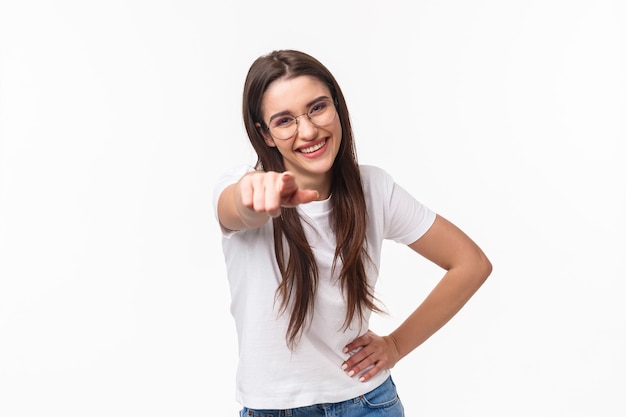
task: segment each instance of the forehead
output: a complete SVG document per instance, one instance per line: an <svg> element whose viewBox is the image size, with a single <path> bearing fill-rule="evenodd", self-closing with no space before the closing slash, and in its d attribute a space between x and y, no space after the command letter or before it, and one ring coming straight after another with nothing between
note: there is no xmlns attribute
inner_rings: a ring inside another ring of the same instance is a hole
<svg viewBox="0 0 626 417"><path fill-rule="evenodd" d="M266 115L284 111L299 112L313 100L320 97L331 97L330 90L326 84L317 78L310 76L300 76L292 78L281 78L271 83L263 95L262 102L263 111Z"/></svg>

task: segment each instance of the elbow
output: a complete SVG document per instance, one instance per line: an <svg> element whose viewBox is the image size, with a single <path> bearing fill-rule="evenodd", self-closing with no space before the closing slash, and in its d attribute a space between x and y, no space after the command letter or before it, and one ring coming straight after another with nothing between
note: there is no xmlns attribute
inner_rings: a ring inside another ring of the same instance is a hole
<svg viewBox="0 0 626 417"><path fill-rule="evenodd" d="M492 274L493 266L489 259L482 253L476 263L476 274L477 278L482 283Z"/></svg>
<svg viewBox="0 0 626 417"><path fill-rule="evenodd" d="M466 257L462 267L463 274L472 284L476 288L480 287L487 279L491 274L493 269L493 265L483 252L481 250L477 250L467 257Z"/></svg>
<svg viewBox="0 0 626 417"><path fill-rule="evenodd" d="M470 288L474 291L481 287L483 284L491 274L493 267L489 259L481 252L470 257L466 258L464 262L456 267L447 270L450 272L455 271L455 275L458 274L457 276Z"/></svg>

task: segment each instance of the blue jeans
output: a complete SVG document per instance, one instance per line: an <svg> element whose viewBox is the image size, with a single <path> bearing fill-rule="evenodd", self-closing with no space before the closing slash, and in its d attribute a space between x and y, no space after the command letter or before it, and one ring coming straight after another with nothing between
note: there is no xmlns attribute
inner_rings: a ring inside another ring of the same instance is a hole
<svg viewBox="0 0 626 417"><path fill-rule="evenodd" d="M395 417L404 417L404 410L393 381L390 376L383 384L368 393L352 399L336 403L326 403L284 410L257 410L244 407L240 412L240 417L372 417L376 416Z"/></svg>

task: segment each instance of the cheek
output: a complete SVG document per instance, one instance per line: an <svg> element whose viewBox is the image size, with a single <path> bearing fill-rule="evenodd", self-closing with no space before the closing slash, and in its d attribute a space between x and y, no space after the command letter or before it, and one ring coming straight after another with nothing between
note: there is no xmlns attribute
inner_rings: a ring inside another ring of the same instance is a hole
<svg viewBox="0 0 626 417"><path fill-rule="evenodd" d="M340 143L342 139L342 127L339 121L337 124L334 130L334 135L337 139L337 142Z"/></svg>
<svg viewBox="0 0 626 417"><path fill-rule="evenodd" d="M275 149L282 155L291 150L290 146L282 141L275 141L274 144Z"/></svg>

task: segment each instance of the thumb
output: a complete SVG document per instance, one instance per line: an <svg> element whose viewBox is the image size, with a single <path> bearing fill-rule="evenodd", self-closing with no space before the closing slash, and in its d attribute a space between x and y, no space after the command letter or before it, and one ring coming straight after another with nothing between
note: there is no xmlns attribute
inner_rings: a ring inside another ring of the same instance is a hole
<svg viewBox="0 0 626 417"><path fill-rule="evenodd" d="M315 190L298 190L294 196L294 198L298 200L296 204L302 204L311 202L317 200L319 197L319 192Z"/></svg>
<svg viewBox="0 0 626 417"><path fill-rule="evenodd" d="M288 207L311 202L319 198L319 193L317 190L301 189L297 185L295 176L286 170L281 177L280 193L283 201L283 205Z"/></svg>

